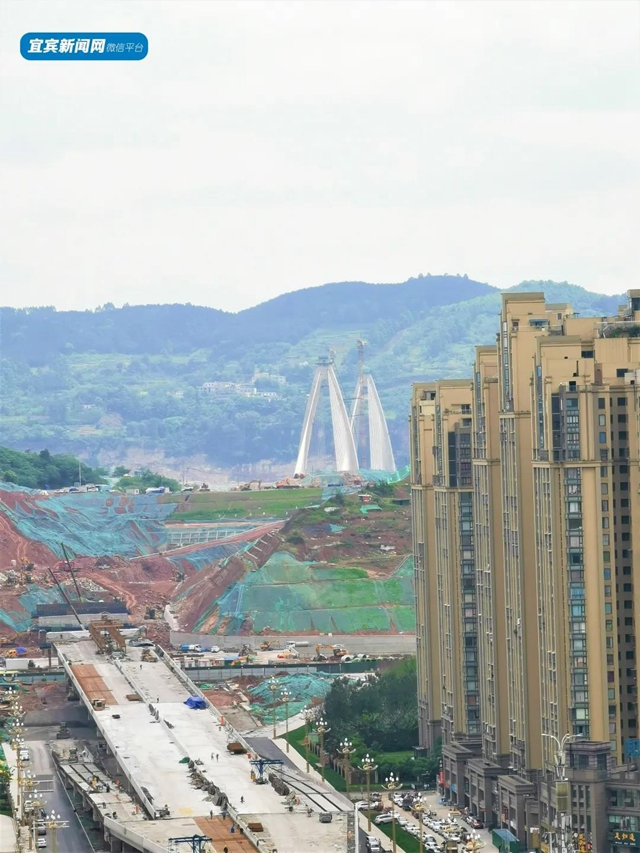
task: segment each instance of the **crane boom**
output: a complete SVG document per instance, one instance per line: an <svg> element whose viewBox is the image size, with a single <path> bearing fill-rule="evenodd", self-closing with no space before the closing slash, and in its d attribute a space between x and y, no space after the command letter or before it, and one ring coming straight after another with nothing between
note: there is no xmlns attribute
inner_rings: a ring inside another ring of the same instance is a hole
<svg viewBox="0 0 640 853"><path fill-rule="evenodd" d="M79 624L81 628L84 628L83 624L79 616L66 592L58 580L53 571L49 566L48 570L59 589L62 595L69 606L72 612Z"/></svg>
<svg viewBox="0 0 640 853"><path fill-rule="evenodd" d="M71 574L78 597L78 599L81 603L82 597L77 581L74 571L71 564L65 544L61 542L61 546L63 553L68 569Z"/></svg>

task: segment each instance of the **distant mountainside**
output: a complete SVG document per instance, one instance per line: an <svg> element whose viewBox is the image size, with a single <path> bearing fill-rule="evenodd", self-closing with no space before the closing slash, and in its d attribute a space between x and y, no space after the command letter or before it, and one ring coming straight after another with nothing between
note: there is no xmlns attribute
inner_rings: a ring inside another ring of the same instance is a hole
<svg viewBox="0 0 640 853"><path fill-rule="evenodd" d="M191 305L105 306L95 311L57 311L53 308L0 309L1 390L0 395L0 440L9 447L79 453L92 464L134 448L184 461L199 455L222 469L269 460L279 464L293 461L316 357L331 349L347 401L356 379L358 339L365 339L367 363L377 382L399 464L406 460L406 413L411 381L468 374L475 344L494 341L501 291L465 277L426 275L398 284L341 283L295 291L235 314ZM598 316L614 312L622 297L598 295L567 283L523 282L517 290L543 290L551 301L570 301L577 311ZM225 389L217 385L202 393L203 383L229 383ZM259 394L246 396L252 383Z"/></svg>

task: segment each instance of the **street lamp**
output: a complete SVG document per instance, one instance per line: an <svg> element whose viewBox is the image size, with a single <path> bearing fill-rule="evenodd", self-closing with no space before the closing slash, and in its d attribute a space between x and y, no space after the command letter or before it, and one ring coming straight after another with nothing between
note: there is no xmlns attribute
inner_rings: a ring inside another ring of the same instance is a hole
<svg viewBox="0 0 640 853"><path fill-rule="evenodd" d="M476 853L480 850L486 846L486 844L481 837L477 832L472 832L469 840L466 845L466 850L470 851L470 853Z"/></svg>
<svg viewBox="0 0 640 853"><path fill-rule="evenodd" d="M55 812L51 812L46 822L47 827L51 832L51 853L57 853L57 831L60 829L64 829L69 827L69 822L62 819L60 814L56 814Z"/></svg>
<svg viewBox="0 0 640 853"><path fill-rule="evenodd" d="M36 826L37 822L36 813L44 804L45 801L40 799L40 794L36 789L30 792L30 798L25 800L24 804L27 812L31 816L30 821L31 825L28 832L29 842L29 850L36 846Z"/></svg>
<svg viewBox="0 0 640 853"><path fill-rule="evenodd" d="M377 765L373 761L367 752L359 768L366 774L367 792L367 802L368 824L368 831L371 832L371 798L370 781L371 773L377 769Z"/></svg>
<svg viewBox="0 0 640 853"><path fill-rule="evenodd" d="M320 737L320 752L321 774L324 783L325 778L325 762L324 739L325 735L332 730L327 726L325 718L321 718L316 725L316 729Z"/></svg>
<svg viewBox="0 0 640 853"><path fill-rule="evenodd" d="M393 853L396 853L396 804L392 797L393 792L399 790L402 786L399 778L392 773L390 773L389 777L386 778L383 787L390 792L390 798L392 805L392 818L393 816L392 825L392 835Z"/></svg>
<svg viewBox="0 0 640 853"><path fill-rule="evenodd" d="M339 744L338 752L342 755L342 760L344 767L347 799L349 796L349 785L351 769L350 758L356 751L353 747L353 743L346 739Z"/></svg>
<svg viewBox="0 0 640 853"><path fill-rule="evenodd" d="M29 793L33 795L37 793L37 787L39 780L32 775L30 771L27 772L18 782L19 791L23 793L21 798L22 806L18 816L21 824L24 820L25 792Z"/></svg>
<svg viewBox="0 0 640 853"><path fill-rule="evenodd" d="M289 720L288 705L292 695L287 689L283 689L280 695L280 697L283 702L285 706L286 732L286 752L289 753L289 742L288 738L289 732Z"/></svg>
<svg viewBox="0 0 640 853"><path fill-rule="evenodd" d="M303 716L305 725L305 743L306 765L306 769L307 775L310 771L309 756L309 725L313 722L314 716L312 709L307 709L303 712Z"/></svg>
<svg viewBox="0 0 640 853"><path fill-rule="evenodd" d="M278 684L275 678L272 676L269 682L268 687L271 692L272 696L273 714L273 739L276 739L276 697L275 695L279 688Z"/></svg>
<svg viewBox="0 0 640 853"><path fill-rule="evenodd" d="M556 806L560 806L560 799L558 796L558 783L562 782L566 783L566 749L568 744L582 737L582 733L570 734L565 734L560 741L554 734L543 733L542 737L547 738L553 741L556 747L556 751L554 755L554 761L556 780ZM567 828L566 813L565 809L556 808L556 826L559 830L561 850L565 851L567 847L566 840Z"/></svg>
<svg viewBox="0 0 640 853"><path fill-rule="evenodd" d="M427 807L426 801L425 801L420 794L413 802L412 807L413 812L417 813L419 822L419 853L423 853L423 814Z"/></svg>

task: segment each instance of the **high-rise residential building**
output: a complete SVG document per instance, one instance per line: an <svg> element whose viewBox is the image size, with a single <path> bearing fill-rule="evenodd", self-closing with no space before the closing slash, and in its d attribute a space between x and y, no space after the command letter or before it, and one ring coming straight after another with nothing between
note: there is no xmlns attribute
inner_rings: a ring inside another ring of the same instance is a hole
<svg viewBox="0 0 640 853"><path fill-rule="evenodd" d="M640 498L640 291L629 291L627 304L612 318L578 318L567 304L547 304L542 293L504 293L496 346L478 346L471 379L444 381L414 386L411 423L420 703L427 717L420 729L423 744L432 749L439 730L443 741L442 793L451 801L468 808L489 825L504 828L544 853L557 849L559 812L568 815L566 829L576 849L623 852L640 850L640 793L636 647L635 587L640 581L640 562L633 555ZM561 766L559 744L566 735L566 768ZM566 775L568 788L555 784Z"/></svg>
<svg viewBox="0 0 640 853"><path fill-rule="evenodd" d="M441 739L441 722L442 702L437 585L435 573L426 569L435 565L435 532L433 492L433 416L435 409L435 387L429 384L414 384L412 396L410 424L412 529L416 596L418 705L419 736L421 745L433 751Z"/></svg>
<svg viewBox="0 0 640 853"><path fill-rule="evenodd" d="M473 526L472 425L471 388L467 380L448 380L414 387L413 408L419 415L412 433L412 456L415 474L420 474L422 484L413 486L414 504L414 531L420 531L416 541L416 587L418 599L417 613L421 624L428 621L429 637L421 636L418 641L418 678L423 679L427 671L431 672L432 689L428 697L421 697L421 708L432 707L439 698L440 733L447 759L444 763L444 772L453 787L457 788L457 770L469 756L478 753L480 742L480 692L478 666L478 630ZM423 483L423 474L430 475L430 483ZM423 460L420 472L417 460ZM435 572L429 572L427 567L435 567Z"/></svg>

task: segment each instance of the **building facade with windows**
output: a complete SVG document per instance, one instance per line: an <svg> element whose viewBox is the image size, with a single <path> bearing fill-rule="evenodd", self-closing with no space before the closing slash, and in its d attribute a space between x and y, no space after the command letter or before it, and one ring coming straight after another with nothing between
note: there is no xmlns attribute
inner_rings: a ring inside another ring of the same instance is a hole
<svg viewBox="0 0 640 853"><path fill-rule="evenodd" d="M552 851L562 813L577 850L581 843L599 851L640 849L636 787L640 784L628 747L638 741L636 634L634 594L640 562L633 557L640 496L640 291L629 291L627 304L612 318L576 317L568 305L547 304L542 293L504 293L495 346L477 348L472 378L415 386L411 416L412 459L429 459L416 485L417 463L412 464L416 566L419 671L429 661L429 731L441 733L443 744L442 790L447 799L474 812L489 825L509 829L532 849ZM571 734L566 763L567 795L557 784L557 742ZM441 712L436 718L439 673ZM432 749L435 740L424 737L422 744Z"/></svg>

